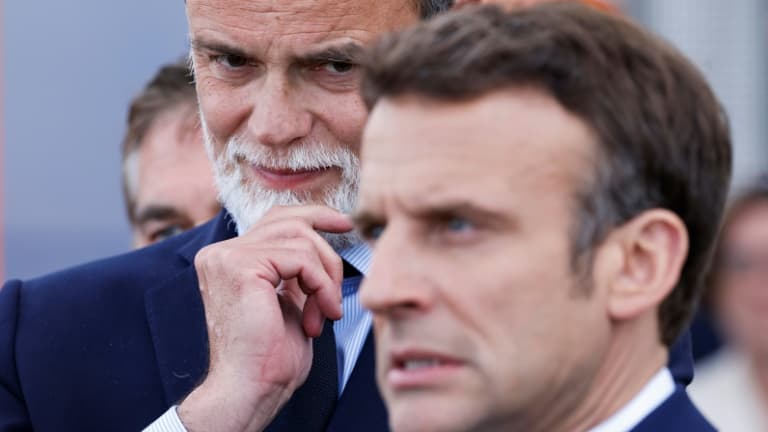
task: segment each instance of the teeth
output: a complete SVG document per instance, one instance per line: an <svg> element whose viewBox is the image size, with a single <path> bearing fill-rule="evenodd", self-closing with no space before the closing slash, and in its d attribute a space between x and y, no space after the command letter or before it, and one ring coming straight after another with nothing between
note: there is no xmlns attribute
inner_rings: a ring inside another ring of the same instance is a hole
<svg viewBox="0 0 768 432"><path fill-rule="evenodd" d="M412 370L433 367L437 366L441 363L435 359L420 359L418 360L408 360L404 362L404 370Z"/></svg>

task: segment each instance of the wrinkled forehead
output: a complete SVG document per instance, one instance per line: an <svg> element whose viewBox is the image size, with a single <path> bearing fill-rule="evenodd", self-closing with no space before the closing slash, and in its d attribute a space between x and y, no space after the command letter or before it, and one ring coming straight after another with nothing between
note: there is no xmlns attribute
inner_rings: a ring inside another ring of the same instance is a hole
<svg viewBox="0 0 768 432"><path fill-rule="evenodd" d="M394 196L422 205L428 196L438 196L455 201L490 199L494 206L530 207L529 202L550 206L548 202L567 201L592 178L596 145L594 136L587 124L566 110L552 97L534 88L514 88L494 92L466 101L436 101L416 95L408 95L380 100L371 113L363 136L361 184L361 203L369 197Z"/></svg>
<svg viewBox="0 0 768 432"><path fill-rule="evenodd" d="M264 49L276 49L275 45L300 49L291 45L324 44L342 38L362 44L367 44L381 34L412 24L417 20L417 8L412 0L200 0L187 0L187 12L192 42L202 38L227 38L226 43Z"/></svg>

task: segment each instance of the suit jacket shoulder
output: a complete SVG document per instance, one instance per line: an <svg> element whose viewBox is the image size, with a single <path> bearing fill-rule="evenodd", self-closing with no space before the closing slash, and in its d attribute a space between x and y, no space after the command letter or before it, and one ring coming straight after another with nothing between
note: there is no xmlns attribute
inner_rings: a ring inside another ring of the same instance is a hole
<svg viewBox="0 0 768 432"><path fill-rule="evenodd" d="M172 405L177 403L204 378L208 364L208 342L204 311L193 261L195 255L203 246L235 236L234 227L225 211L213 221L197 229L148 248L66 270L28 281L10 281L0 291L0 432L21 431L138 431L151 423ZM370 334L328 429L334 432L387 431L386 412L375 387L373 341Z"/></svg>
<svg viewBox="0 0 768 432"><path fill-rule="evenodd" d="M686 392L684 386L677 384L674 393L661 405L657 408L639 424L631 432L676 432L680 431L693 432L716 432L716 429L708 422L691 401Z"/></svg>
<svg viewBox="0 0 768 432"><path fill-rule="evenodd" d="M195 252L207 244L226 237L227 215L223 214L210 223L162 243L137 251L97 261L27 281L10 280L0 291L0 431L11 430L12 426L39 431L52 430L103 430L107 424L110 430L140 430L191 389L207 368L207 353L204 315L192 263ZM162 350L173 351L181 344L187 350L176 354L189 364L180 368L155 347L160 343L165 344ZM172 376L175 371L184 385L169 389L164 373ZM178 371L162 370L169 364ZM171 306L157 304L170 299Z"/></svg>

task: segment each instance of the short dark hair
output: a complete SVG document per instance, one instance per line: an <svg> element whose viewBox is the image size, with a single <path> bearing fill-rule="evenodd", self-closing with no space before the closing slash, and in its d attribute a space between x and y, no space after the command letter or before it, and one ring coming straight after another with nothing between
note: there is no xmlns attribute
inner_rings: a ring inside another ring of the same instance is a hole
<svg viewBox="0 0 768 432"><path fill-rule="evenodd" d="M416 0L419 14L422 19L427 19L432 17L442 12L449 10L453 6L454 0Z"/></svg>
<svg viewBox="0 0 768 432"><path fill-rule="evenodd" d="M130 173L131 167L128 161L140 147L142 142L158 117L165 113L182 106L189 105L191 114L196 114L197 99L192 75L186 57L175 62L162 66L145 86L139 94L134 97L129 107L127 117L127 128L122 143L122 187L128 218L131 223L135 223L135 192L131 184L136 181L130 177L136 173Z"/></svg>
<svg viewBox="0 0 768 432"><path fill-rule="evenodd" d="M678 284L659 308L661 339L669 347L687 323L701 291L702 281L718 230L731 173L731 147L727 117L700 72L673 47L622 17L574 3L556 3L521 9L508 13L491 6L464 8L384 38L369 51L361 91L369 109L381 98L412 93L437 100L458 101L479 97L492 91L519 86L532 86L546 92L590 127L598 140L595 177L580 190L573 236L573 268L585 269L594 249L610 230L651 208L666 208L677 214L687 226L691 246Z"/></svg>

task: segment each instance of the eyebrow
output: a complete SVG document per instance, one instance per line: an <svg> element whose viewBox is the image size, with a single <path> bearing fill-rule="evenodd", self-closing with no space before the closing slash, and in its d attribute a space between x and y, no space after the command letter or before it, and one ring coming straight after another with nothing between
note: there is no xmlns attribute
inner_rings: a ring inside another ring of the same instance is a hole
<svg viewBox="0 0 768 432"><path fill-rule="evenodd" d="M173 207L164 205L149 205L138 212L135 218L136 225L142 225L150 221L161 221L175 219L186 219L186 216Z"/></svg>
<svg viewBox="0 0 768 432"><path fill-rule="evenodd" d="M407 209L408 212L421 219L434 220L438 220L447 219L458 216L465 216L474 218L492 223L514 222L514 219L505 217L501 214L480 207L474 203L467 201L462 200L458 201L450 201L439 203L420 203L415 207Z"/></svg>
<svg viewBox="0 0 768 432"><path fill-rule="evenodd" d="M295 62L304 65L312 65L335 62L346 63L354 63L359 61L364 49L361 45L355 42L349 42L341 44L332 45L317 51L312 51L299 55L295 57Z"/></svg>
<svg viewBox="0 0 768 432"><path fill-rule="evenodd" d="M517 220L512 216L506 217L502 214L482 208L471 202L462 200L431 204L427 203L420 203L416 206L405 209L406 213L423 220L443 220L458 216L465 216L479 219L494 224L512 224L517 225ZM350 217L355 227L364 227L369 225L383 222L384 218L375 212L365 210L361 210L353 213Z"/></svg>
<svg viewBox="0 0 768 432"><path fill-rule="evenodd" d="M356 42L347 42L326 47L316 51L312 51L294 56L293 61L301 66L311 66L320 64L337 62L342 63L358 63L364 52L364 47L360 44ZM190 44L193 50L198 51L202 50L216 53L232 55L252 60L253 56L248 54L245 50L222 42L207 40L202 38L192 40Z"/></svg>
<svg viewBox="0 0 768 432"><path fill-rule="evenodd" d="M249 58L249 55L242 49L220 42L212 41L204 39L193 39L190 44L193 49L197 51L202 50L233 55L240 57Z"/></svg>

